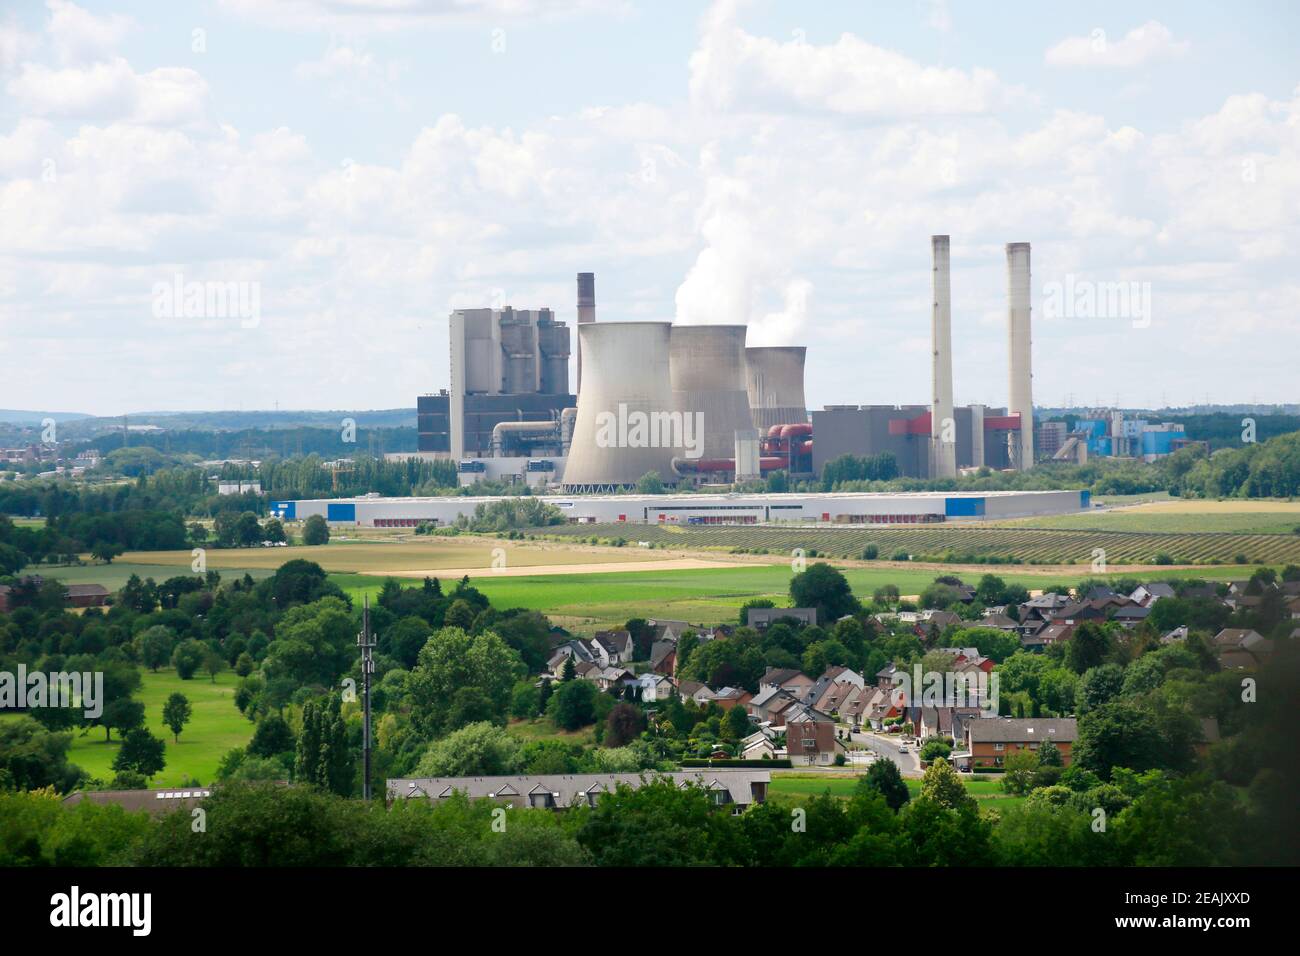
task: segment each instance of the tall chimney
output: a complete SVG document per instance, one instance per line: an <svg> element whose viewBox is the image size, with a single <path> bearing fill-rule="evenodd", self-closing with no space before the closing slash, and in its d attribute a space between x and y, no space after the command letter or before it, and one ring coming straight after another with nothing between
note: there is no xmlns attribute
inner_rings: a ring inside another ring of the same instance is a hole
<svg viewBox="0 0 1300 956"><path fill-rule="evenodd" d="M932 236L932 396L931 412L930 477L945 478L956 476L956 446L951 349L950 260L950 241L947 235Z"/></svg>
<svg viewBox="0 0 1300 956"><path fill-rule="evenodd" d="M1032 394L1031 347L1031 290L1030 245L1027 241L1006 244L1008 276L1009 413L1020 415L1020 432L1014 448L1014 466L1022 470L1033 467L1034 443Z"/></svg>
<svg viewBox="0 0 1300 956"><path fill-rule="evenodd" d="M585 272L577 274L577 319L579 326L595 322L595 296L594 273ZM577 383L575 391L580 393L582 380L582 344L581 334L577 335Z"/></svg>

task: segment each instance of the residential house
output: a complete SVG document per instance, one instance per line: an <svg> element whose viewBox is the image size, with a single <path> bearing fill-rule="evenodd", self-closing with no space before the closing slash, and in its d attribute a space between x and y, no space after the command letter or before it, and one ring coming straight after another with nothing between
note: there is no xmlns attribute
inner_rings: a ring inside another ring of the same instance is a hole
<svg viewBox="0 0 1300 956"><path fill-rule="evenodd" d="M1257 667L1271 655L1273 649L1272 642L1264 638L1253 629L1222 629L1213 639L1213 644L1219 659L1220 665L1226 669L1240 669L1251 670Z"/></svg>
<svg viewBox="0 0 1300 956"><path fill-rule="evenodd" d="M668 676L648 671L637 678L638 694L641 700L648 703L666 700L677 693L676 687Z"/></svg>
<svg viewBox="0 0 1300 956"><path fill-rule="evenodd" d="M889 662L875 674L876 686L887 691L891 690L900 683L903 673L893 662Z"/></svg>
<svg viewBox="0 0 1300 956"><path fill-rule="evenodd" d="M630 632L626 630L615 630L611 631L596 631L591 643L593 652L603 665L608 666L630 663L633 657L633 641Z"/></svg>
<svg viewBox="0 0 1300 956"><path fill-rule="evenodd" d="M191 809L212 793L208 788L192 787L183 788L101 791L77 791L63 798L61 802L65 807L73 807L84 801L100 805L116 805L128 812L144 811L154 815L160 815L179 809Z"/></svg>
<svg viewBox="0 0 1300 956"><path fill-rule="evenodd" d="M652 644L649 660L650 666L654 672L664 675L671 676L675 673L676 665L676 655L677 645L675 641L661 640Z"/></svg>
<svg viewBox="0 0 1300 956"><path fill-rule="evenodd" d="M738 750L740 760L776 759L777 749L773 741L769 735L760 730L740 740Z"/></svg>
<svg viewBox="0 0 1300 956"><path fill-rule="evenodd" d="M758 722L768 724L774 728L784 727L785 723L784 712L800 703L793 694L778 687L769 686L760 690L746 705L747 712Z"/></svg>
<svg viewBox="0 0 1300 956"><path fill-rule="evenodd" d="M747 625L760 631L764 630L773 622L788 618L796 620L801 626L808 626L817 624L817 613L815 608L748 608L746 616Z"/></svg>
<svg viewBox="0 0 1300 956"><path fill-rule="evenodd" d="M998 717L964 721L964 750L963 761L970 766L1003 767L1008 756L1024 749L1037 751L1045 741L1050 741L1059 749L1066 767L1070 764L1072 746L1077 738L1077 722L1075 718L1017 718Z"/></svg>
<svg viewBox="0 0 1300 956"><path fill-rule="evenodd" d="M104 606L108 602L109 594L107 588L99 584L68 584L66 588L69 606L79 608Z"/></svg>
<svg viewBox="0 0 1300 956"><path fill-rule="evenodd" d="M1076 629L1075 625L1062 622L1051 622L1033 634L1021 636L1021 647L1032 652L1040 652L1047 646L1069 640L1073 635Z"/></svg>
<svg viewBox="0 0 1300 956"><path fill-rule="evenodd" d="M694 771L601 774L572 774L388 779L387 785L388 800L425 799L435 804L460 792L472 799L490 799L506 807L563 809L579 806L594 806L602 796L624 786L635 789L650 781L665 778L681 788L700 786L709 792L715 804L739 812L751 804L765 802L771 771L743 769L706 769Z"/></svg>
<svg viewBox="0 0 1300 956"><path fill-rule="evenodd" d="M1139 585L1131 594L1129 598L1141 607L1149 607L1157 601L1163 598L1171 598L1177 596L1172 586L1163 581Z"/></svg>
<svg viewBox="0 0 1300 956"><path fill-rule="evenodd" d="M837 749L842 749L836 738L836 725L833 718L813 708L798 704L787 713L785 722L786 732L786 747L789 758L793 763L816 764L830 764Z"/></svg>
<svg viewBox="0 0 1300 956"><path fill-rule="evenodd" d="M1018 631L1020 627L1020 623L1011 618L1004 613L987 613L981 620L977 622L976 626L997 629L1002 631L1013 632Z"/></svg>
<svg viewBox="0 0 1300 956"><path fill-rule="evenodd" d="M738 705L743 708L753 697L751 693L741 688L728 686L719 689L713 693L712 701L725 710L729 710Z"/></svg>
<svg viewBox="0 0 1300 956"><path fill-rule="evenodd" d="M766 687L776 687L787 691L796 697L800 697L808 692L814 684L814 680L796 669L784 668L768 668L760 680L760 691Z"/></svg>
<svg viewBox="0 0 1300 956"><path fill-rule="evenodd" d="M689 680L682 680L677 682L678 695L683 702L688 700L701 705L707 705L714 697L714 691L701 682Z"/></svg>
<svg viewBox="0 0 1300 956"><path fill-rule="evenodd" d="M1134 628L1145 620L1151 611L1150 606L1133 605L1117 608L1113 616L1114 621L1127 629Z"/></svg>

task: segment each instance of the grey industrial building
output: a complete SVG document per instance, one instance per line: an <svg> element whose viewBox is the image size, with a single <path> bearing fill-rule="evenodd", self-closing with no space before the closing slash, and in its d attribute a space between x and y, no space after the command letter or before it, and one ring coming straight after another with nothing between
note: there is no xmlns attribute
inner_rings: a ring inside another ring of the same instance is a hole
<svg viewBox="0 0 1300 956"><path fill-rule="evenodd" d="M576 406L576 395L569 392L570 329L550 309L522 310L508 307L456 310L450 314L450 389L417 398L418 449L422 452L446 453L455 460L512 453L511 442L525 435L531 454L561 454L560 418L564 409Z"/></svg>
<svg viewBox="0 0 1300 956"><path fill-rule="evenodd" d="M844 455L872 456L887 452L894 454L901 475L909 477L931 477L931 446L930 407L922 405L833 405L811 412L813 432L813 470L819 474L826 463ZM991 409L980 406L957 406L952 409L955 426L955 464L958 469L985 466L997 470L1011 467L1007 435L1018 434L1018 422L1005 414L1005 409Z"/></svg>

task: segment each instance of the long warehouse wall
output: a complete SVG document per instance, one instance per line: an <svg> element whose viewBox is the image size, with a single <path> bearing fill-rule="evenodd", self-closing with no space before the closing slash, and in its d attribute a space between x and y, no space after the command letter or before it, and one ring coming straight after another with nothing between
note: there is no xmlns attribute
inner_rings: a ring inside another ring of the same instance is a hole
<svg viewBox="0 0 1300 956"><path fill-rule="evenodd" d="M876 524L921 523L1076 513L1089 507L1088 491L976 492L972 493L830 493L824 494L539 496L540 500L556 505L573 522L682 523L734 523L813 522ZM366 527L409 526L426 520L448 525L461 515L471 517L477 504L492 504L498 497L464 497L311 499L272 501L271 513L288 520L300 520L318 514L334 525L357 525Z"/></svg>

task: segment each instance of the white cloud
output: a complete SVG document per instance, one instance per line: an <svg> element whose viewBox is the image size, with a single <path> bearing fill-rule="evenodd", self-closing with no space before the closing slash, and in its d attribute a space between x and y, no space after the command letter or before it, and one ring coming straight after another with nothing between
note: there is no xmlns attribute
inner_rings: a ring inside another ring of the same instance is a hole
<svg viewBox="0 0 1300 956"><path fill-rule="evenodd" d="M113 51L133 26L130 18L115 14L104 16L98 16L66 0L45 0L50 14L47 29L50 41L57 58L62 64L77 64L101 59Z"/></svg>
<svg viewBox="0 0 1300 956"><path fill-rule="evenodd" d="M274 4L261 0L221 0L221 5L250 19L280 27L341 30L350 33L366 31L391 31L456 22L477 22L497 25L532 20L593 14L621 13L628 9L628 0L396 0L278 0Z"/></svg>
<svg viewBox="0 0 1300 956"><path fill-rule="evenodd" d="M52 68L41 64L25 63L18 75L8 82L6 89L23 111L33 115L104 122L117 120L162 125L196 122L202 118L208 93L207 84L197 72L189 68L165 67L138 74L121 57L83 67Z"/></svg>
<svg viewBox="0 0 1300 956"><path fill-rule="evenodd" d="M1128 32L1120 41L1111 41L1102 28L1094 29L1089 36L1068 37L1050 48L1045 53L1046 64L1061 67L1095 67L1132 68L1159 60L1175 58L1185 54L1191 46L1188 42L1175 40L1169 29L1157 21L1152 20Z"/></svg>
<svg viewBox="0 0 1300 956"><path fill-rule="evenodd" d="M893 117L984 113L997 107L1017 91L1007 89L990 70L977 68L970 71L929 66L846 33L833 44L816 45L798 37L783 41L751 35L735 21L744 0L719 0L705 17L700 44L690 58L691 92L694 102L717 109L740 109L777 112L791 111Z"/></svg>

